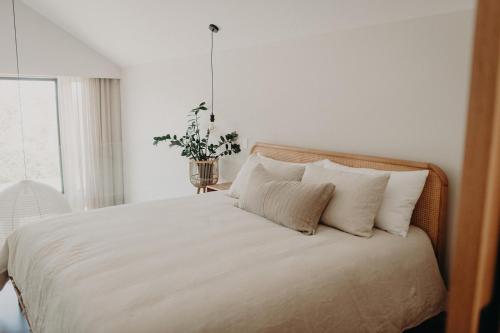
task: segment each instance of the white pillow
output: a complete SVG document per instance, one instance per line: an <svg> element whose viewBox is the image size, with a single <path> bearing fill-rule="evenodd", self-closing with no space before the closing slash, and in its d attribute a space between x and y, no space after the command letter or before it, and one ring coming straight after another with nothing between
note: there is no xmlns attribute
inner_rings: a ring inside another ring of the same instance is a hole
<svg viewBox="0 0 500 333"><path fill-rule="evenodd" d="M406 237L414 208L421 194L429 172L428 170L419 170L417 171L390 171L390 178L384 194L382 203L375 219L375 226L394 234ZM332 162L328 160L323 160L316 163L330 169L334 169L371 175L384 174L388 172L380 170L364 168L354 168Z"/></svg>
<svg viewBox="0 0 500 333"><path fill-rule="evenodd" d="M305 164L293 163L275 160L270 158L265 157L259 154L251 154L241 168L231 186L229 190L228 195L234 198L238 199L243 192L244 192L250 177L250 175L253 170L258 164L262 164L267 171L272 175L275 180L282 181L300 181L305 169Z"/></svg>
<svg viewBox="0 0 500 333"><path fill-rule="evenodd" d="M341 230L355 235L367 237L371 236L375 217L383 198L384 192L390 177L389 173L377 175L368 175L321 167L313 164L308 164L301 182L308 183L321 183L330 182L335 185L335 191L332 199L323 213L321 220L323 223Z"/></svg>

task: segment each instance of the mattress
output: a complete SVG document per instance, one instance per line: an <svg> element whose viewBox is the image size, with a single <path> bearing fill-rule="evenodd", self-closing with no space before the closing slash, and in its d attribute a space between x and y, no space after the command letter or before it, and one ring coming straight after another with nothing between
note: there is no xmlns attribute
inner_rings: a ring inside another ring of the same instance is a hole
<svg viewBox="0 0 500 333"><path fill-rule="evenodd" d="M195 196L104 208L88 212L60 216L21 228L9 237L0 254L0 272L2 285L10 277L14 280L22 296L30 326L35 333L56 332L365 332L398 332L418 324L443 310L446 292L429 239L422 230L412 226L406 239L377 229L371 238L361 238L321 225L314 236L306 236L234 207L234 200L218 191Z"/></svg>

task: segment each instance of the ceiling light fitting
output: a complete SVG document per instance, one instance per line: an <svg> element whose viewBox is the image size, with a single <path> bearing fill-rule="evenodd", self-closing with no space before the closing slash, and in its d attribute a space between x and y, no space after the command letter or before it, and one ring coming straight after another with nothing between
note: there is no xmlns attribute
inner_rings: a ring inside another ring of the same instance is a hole
<svg viewBox="0 0 500 333"><path fill-rule="evenodd" d="M213 24L210 24L208 28L211 32L211 49L210 53L211 75L211 106L210 123L210 127L214 128L215 117L214 114L214 77L213 56L213 41L214 43L213 35L219 31L219 27Z"/></svg>

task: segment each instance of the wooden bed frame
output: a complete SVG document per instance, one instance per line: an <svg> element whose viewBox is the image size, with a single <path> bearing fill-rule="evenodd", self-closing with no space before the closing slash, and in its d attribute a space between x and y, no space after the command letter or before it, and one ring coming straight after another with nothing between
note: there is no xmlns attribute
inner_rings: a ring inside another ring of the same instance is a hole
<svg viewBox="0 0 500 333"><path fill-rule="evenodd" d="M383 170L398 171L429 170L429 174L426 181L422 194L417 203L413 213L411 223L425 231L431 240L442 274L444 271L444 258L446 247L446 219L448 180L446 174L436 165L429 163L417 162L377 157L317 150L278 145L263 143L257 143L251 148L251 153L260 153L264 156L283 161L305 163L323 159L328 159L335 162L352 167L369 168Z"/></svg>

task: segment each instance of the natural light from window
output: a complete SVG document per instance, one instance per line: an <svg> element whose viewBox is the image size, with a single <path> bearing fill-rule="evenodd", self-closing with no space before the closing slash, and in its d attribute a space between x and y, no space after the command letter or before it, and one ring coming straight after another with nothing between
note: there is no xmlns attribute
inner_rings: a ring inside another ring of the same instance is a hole
<svg viewBox="0 0 500 333"><path fill-rule="evenodd" d="M18 84L17 79L5 78L0 78L0 190L12 184L24 179L24 162L22 144L21 117L19 106L18 91L20 91L23 118L27 172L28 179L38 181L52 186L58 190L62 190L57 109L57 91L56 80L42 79L21 79Z"/></svg>

